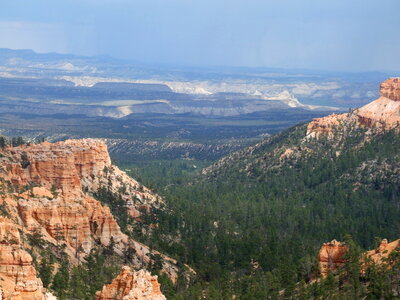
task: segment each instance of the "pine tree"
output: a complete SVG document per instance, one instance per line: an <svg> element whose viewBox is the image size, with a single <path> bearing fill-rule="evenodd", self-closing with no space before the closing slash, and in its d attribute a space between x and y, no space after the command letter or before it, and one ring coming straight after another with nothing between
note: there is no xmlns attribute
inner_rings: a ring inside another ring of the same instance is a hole
<svg viewBox="0 0 400 300"><path fill-rule="evenodd" d="M50 284L52 280L52 275L54 268L52 263L45 257L43 257L39 267L39 276L42 280L43 284L43 286L47 288Z"/></svg>
<svg viewBox="0 0 400 300"><path fill-rule="evenodd" d="M6 148L4 147L8 144L7 143L4 137L0 136L0 148Z"/></svg>
<svg viewBox="0 0 400 300"><path fill-rule="evenodd" d="M67 293L69 289L69 271L67 263L63 263L53 279L52 285L52 289L55 291L56 295L59 299L66 299L67 297Z"/></svg>

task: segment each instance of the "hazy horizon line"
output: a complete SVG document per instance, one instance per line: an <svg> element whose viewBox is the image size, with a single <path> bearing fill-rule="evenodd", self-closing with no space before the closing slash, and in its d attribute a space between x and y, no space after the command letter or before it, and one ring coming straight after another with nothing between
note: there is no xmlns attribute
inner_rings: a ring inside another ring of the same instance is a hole
<svg viewBox="0 0 400 300"><path fill-rule="evenodd" d="M72 56L79 58L108 58L123 63L136 64L149 67L160 67L196 68L205 70L214 68L233 69L252 69L254 70L261 69L280 71L312 72L319 73L327 72L328 73L343 73L347 74L362 73L398 73L398 74L390 77L400 77L400 70L390 69L392 70L384 69L355 69L351 70L335 69L320 69L309 67L311 68L289 67L275 67L262 65L258 66L244 65L215 65L211 64L207 65L201 64L198 65L194 64L172 63L130 59L131 58L118 57L111 54L97 54L93 55L56 51L43 52L30 48L16 48L0 47L0 50L23 51L30 51L38 55L49 55Z"/></svg>

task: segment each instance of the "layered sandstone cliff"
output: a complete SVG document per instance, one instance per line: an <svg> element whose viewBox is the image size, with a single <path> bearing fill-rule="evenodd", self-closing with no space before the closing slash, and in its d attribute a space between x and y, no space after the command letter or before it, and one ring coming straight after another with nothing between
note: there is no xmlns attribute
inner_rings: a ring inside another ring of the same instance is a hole
<svg viewBox="0 0 400 300"><path fill-rule="evenodd" d="M22 222L23 227L31 233L38 232L42 234L46 240L54 244L59 243L65 244L67 254L78 259L88 254L97 241L106 246L113 236L115 244L115 250L120 253L127 247L128 239L121 231L109 208L105 206L83 191L84 183L89 184L96 190L99 186L94 183L103 177L104 168L112 165L105 144L95 140L70 140L53 144L46 142L42 144L16 147L7 149L0 160L1 164L0 177L4 183L12 187L15 193L2 199Z"/></svg>
<svg viewBox="0 0 400 300"><path fill-rule="evenodd" d="M88 139L68 140L63 142L53 143L45 142L37 145L21 146L8 149L7 158L1 161L0 176L9 181L15 186L38 185L43 186L50 190L54 190L66 197L80 197L83 191L95 192L101 187L105 187L111 191L119 194L126 202L127 209L133 217L140 215L140 209L144 206L149 209L154 206L158 206L162 203L162 199L140 184L111 163L106 144L100 140Z"/></svg>
<svg viewBox="0 0 400 300"><path fill-rule="evenodd" d="M126 251L133 249L135 254L129 264L138 267L144 267L151 262L153 255L160 255L163 263L161 272L165 272L174 282L177 278L178 270L176 261L151 249L145 245L128 238L121 230L109 207L103 205L93 197L92 193L104 188L121 196L126 202L126 206L132 217L140 216L140 209L144 208L148 210L162 205L162 199L111 164L106 145L98 140L88 139L84 140L70 140L53 144L45 142L41 144L7 148L0 151L0 215L7 215L10 219L0 219L0 231L5 236L10 236L10 240L17 240L16 245L8 243L2 249L0 256L7 253L21 261L23 267L30 267L16 273L21 282L12 277L9 282L16 282L18 288L25 289L31 293L31 300L36 291L41 296L41 282L34 280L35 271L29 261L29 255L23 248L30 247L29 243L20 246L17 228L25 235L39 233L45 242L64 249L72 264L81 263L96 245L108 246L113 239L113 250L122 256ZM14 287L6 282L0 284L7 293L14 292ZM9 270L9 263L5 260L0 260L0 270ZM22 274L26 274L27 282L23 279Z"/></svg>
<svg viewBox="0 0 400 300"><path fill-rule="evenodd" d="M120 274L109 284L104 286L102 290L96 293L96 300L166 300L165 296L161 293L160 286L157 279L157 276L153 276L147 271L141 270L136 272L132 271L129 267L125 266L122 269Z"/></svg>
<svg viewBox="0 0 400 300"><path fill-rule="evenodd" d="M18 230L18 226L9 219L4 217L0 217L0 299L27 300L40 300L44 299L44 293L41 280L37 276L36 271L32 265L32 256L22 248L20 235Z"/></svg>
<svg viewBox="0 0 400 300"><path fill-rule="evenodd" d="M324 277L331 271L335 271L346 263L346 254L348 251L348 247L343 243L334 240L328 243L324 243L321 248L318 255L319 267L320 274ZM364 270L368 260L372 260L374 263L378 264L387 263L386 260L392 252L396 250L400 251L400 239L393 241L389 243L387 239L383 239L378 247L378 248L366 252L362 255L361 262Z"/></svg>
<svg viewBox="0 0 400 300"><path fill-rule="evenodd" d="M47 142L41 144L8 148L0 160L0 179L11 186L16 193L14 193L18 214L27 229L32 232L38 230L52 241L59 240L65 242L70 253L76 253L78 248L85 254L89 253L95 241L100 241L104 245L108 245L112 236L116 245L116 251L123 252L128 239L121 232L117 223L111 213L109 208L102 205L89 194L95 192L102 187L121 196L126 202L126 207L131 217L138 217L142 208L149 210L153 207L159 207L162 202L161 198L128 176L112 164L105 144L99 140L87 139L84 140L69 140L52 144Z"/></svg>
<svg viewBox="0 0 400 300"><path fill-rule="evenodd" d="M400 78L391 78L381 83L380 88L380 97L376 100L366 105L347 114L335 114L321 118L317 118L310 122L307 128L307 138L317 138L324 136L331 138L333 137L336 131L342 131L348 129L352 126L361 127L369 129L384 130L389 130L395 128L400 128Z"/></svg>

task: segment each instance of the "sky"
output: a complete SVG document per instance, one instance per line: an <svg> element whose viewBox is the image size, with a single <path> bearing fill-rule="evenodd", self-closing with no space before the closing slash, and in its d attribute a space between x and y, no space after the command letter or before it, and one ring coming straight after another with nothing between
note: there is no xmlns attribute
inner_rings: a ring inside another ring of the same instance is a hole
<svg viewBox="0 0 400 300"><path fill-rule="evenodd" d="M200 0L0 0L0 48L32 49L38 52L54 52L87 55L106 55L138 62L186 66L239 66L293 68L351 71L400 70L400 0Z"/></svg>

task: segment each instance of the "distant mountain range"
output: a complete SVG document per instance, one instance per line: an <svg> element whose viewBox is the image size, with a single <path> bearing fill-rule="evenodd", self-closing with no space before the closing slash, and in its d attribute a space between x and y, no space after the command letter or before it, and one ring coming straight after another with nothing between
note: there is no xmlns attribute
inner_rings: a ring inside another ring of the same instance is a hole
<svg viewBox="0 0 400 300"><path fill-rule="evenodd" d="M68 114L81 114L89 116L102 116L118 118L137 113L150 113L177 114L188 113L207 116L234 116L275 109L290 109L288 108L325 111L343 109L368 102L377 96L373 86L389 75L381 73L367 73L355 74L269 69L233 68L214 68L196 69L159 66L147 66L129 63L108 57L86 57L53 53L39 54L29 50L0 49L0 107L3 112L27 112L40 115L49 115L57 113Z"/></svg>

